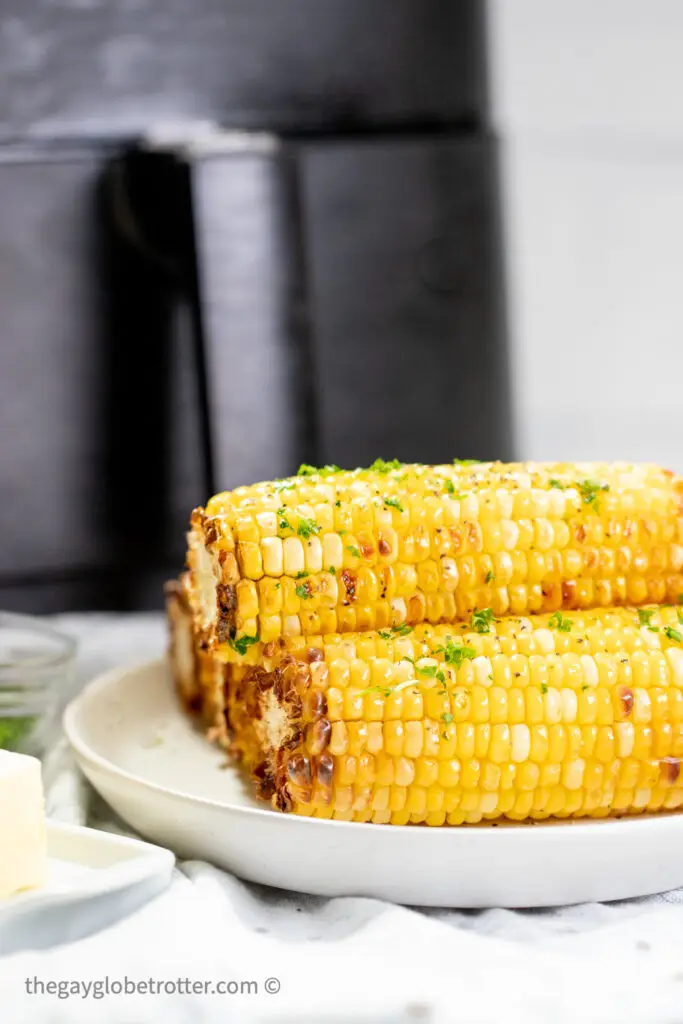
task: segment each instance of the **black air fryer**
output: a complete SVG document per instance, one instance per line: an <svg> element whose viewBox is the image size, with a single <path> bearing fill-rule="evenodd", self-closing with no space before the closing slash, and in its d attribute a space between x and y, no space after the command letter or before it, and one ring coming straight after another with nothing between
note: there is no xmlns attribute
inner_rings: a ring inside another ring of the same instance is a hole
<svg viewBox="0 0 683 1024"><path fill-rule="evenodd" d="M57 7L34 0L9 0L29 37L44 45L36 62L6 62L0 70L0 199L6 214L0 227L0 299L5 327L0 352L0 536L0 605L38 611L80 607L135 607L158 604L160 581L180 567L188 511L211 491L294 472L301 461L352 467L384 458L429 461L512 456L495 142L487 127L483 7L474 0L326 0L197 0L191 7L176 0L138 5Z"/></svg>

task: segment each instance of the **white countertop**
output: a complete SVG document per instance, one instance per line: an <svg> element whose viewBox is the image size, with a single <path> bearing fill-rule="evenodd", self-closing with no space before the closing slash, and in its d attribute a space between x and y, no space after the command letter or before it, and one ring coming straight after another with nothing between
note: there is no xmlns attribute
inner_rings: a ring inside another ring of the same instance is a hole
<svg viewBox="0 0 683 1024"><path fill-rule="evenodd" d="M593 904L557 910L464 912L402 908L364 898L325 899L282 892L248 884L200 862L180 863L169 890L119 923L100 930L88 938L45 951L22 953L0 959L0 1017L13 1023L104 1021L114 1024L157 1022L325 1022L491 1022L636 1022L680 1021L683 1009L683 891L608 905ZM78 686L110 666L157 657L165 643L164 622L159 615L113 616L66 616L57 621L80 640ZM126 977L137 980L208 982L257 982L260 993L239 995L155 994L59 997L27 995L25 979L68 981L122 981ZM48 812L61 820L123 830L76 772L63 746L47 760ZM279 993L264 992L266 979L278 978ZM678 856L680 851L662 850L662 856Z"/></svg>

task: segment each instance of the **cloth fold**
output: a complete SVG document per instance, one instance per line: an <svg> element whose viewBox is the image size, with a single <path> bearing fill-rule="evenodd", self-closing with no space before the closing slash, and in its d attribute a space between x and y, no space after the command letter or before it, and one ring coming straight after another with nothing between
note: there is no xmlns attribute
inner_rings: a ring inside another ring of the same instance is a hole
<svg viewBox="0 0 683 1024"><path fill-rule="evenodd" d="M400 907L367 898L323 899L248 884L203 862L187 861L179 864L169 890L137 912L81 941L47 950L9 956L0 961L0 1020L21 1024L92 1021L131 1024L182 1022L288 1022L326 1024L338 1022L488 1022L620 1022L672 1024L683 1019L683 891L615 903L530 911L489 910L480 912ZM162 617L148 616L67 616L56 623L78 637L82 647L76 687L111 666L157 656L165 644ZM64 740L59 739L44 761L48 811L55 819L122 832L129 831L79 775ZM28 993L25 980L92 983L91 990L63 997ZM123 984L150 980L162 988L158 993L94 994L105 979Z"/></svg>

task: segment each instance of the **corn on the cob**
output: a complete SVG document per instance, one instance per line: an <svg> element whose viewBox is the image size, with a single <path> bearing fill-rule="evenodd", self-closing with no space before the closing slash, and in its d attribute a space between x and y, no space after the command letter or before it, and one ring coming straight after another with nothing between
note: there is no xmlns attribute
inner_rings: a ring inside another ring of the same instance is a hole
<svg viewBox="0 0 683 1024"><path fill-rule="evenodd" d="M166 608L169 631L169 659L175 687L183 707L189 714L199 717L207 729L208 738L226 745L227 737L225 710L225 689L227 668L222 662L200 646L195 638L193 617L188 596L188 576L184 573L179 580L168 582L165 587Z"/></svg>
<svg viewBox="0 0 683 1024"><path fill-rule="evenodd" d="M410 628L315 638L284 638L259 647L258 664L229 664L227 698L234 747L256 779L259 794L277 808L303 815L374 823L452 825L499 818L524 819L595 817L677 808L683 804L683 627L676 608L618 609L496 620L486 611L466 625Z"/></svg>
<svg viewBox="0 0 683 1024"><path fill-rule="evenodd" d="M188 560L192 576L192 598L198 631L208 646L234 646L242 653L257 637L267 642L279 636L318 635L388 628L399 624L440 623L466 620L475 610L490 607L497 616L615 605L675 602L683 591L683 480L654 466L622 464L479 464L436 467L379 463L370 469L344 473L332 467L319 473L241 488L215 497L193 515Z"/></svg>

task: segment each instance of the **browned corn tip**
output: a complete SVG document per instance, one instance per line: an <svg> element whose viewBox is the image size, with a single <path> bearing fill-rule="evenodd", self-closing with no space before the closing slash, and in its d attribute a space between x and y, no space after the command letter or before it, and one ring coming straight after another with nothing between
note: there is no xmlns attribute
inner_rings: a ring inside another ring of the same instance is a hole
<svg viewBox="0 0 683 1024"><path fill-rule="evenodd" d="M634 699L633 690L629 687L621 687L619 691L619 697L621 705L621 709L624 716L627 717L631 715L633 709Z"/></svg>
<svg viewBox="0 0 683 1024"><path fill-rule="evenodd" d="M326 718L321 718L316 721L308 725L305 735L305 745L311 755L316 756L322 753L329 745L331 737L331 723Z"/></svg>
<svg viewBox="0 0 683 1024"><path fill-rule="evenodd" d="M319 757L317 767L317 780L320 785L325 786L331 786L333 777L334 765L334 760L331 755L324 753Z"/></svg>
<svg viewBox="0 0 683 1024"><path fill-rule="evenodd" d="M304 754L298 753L291 756L287 762L287 775L293 785L302 788L306 788L311 786L312 782L311 763L309 757Z"/></svg>
<svg viewBox="0 0 683 1024"><path fill-rule="evenodd" d="M190 516L190 524L191 528L201 529L206 518L206 514L205 510L201 505L193 509Z"/></svg>
<svg viewBox="0 0 683 1024"><path fill-rule="evenodd" d="M319 689L308 690L303 700L302 713L303 722L314 722L324 716L327 712L327 700L323 691Z"/></svg>
<svg viewBox="0 0 683 1024"><path fill-rule="evenodd" d="M680 759L676 757L665 757L660 760L660 767L662 778L664 781L672 785L676 783L680 774Z"/></svg>

